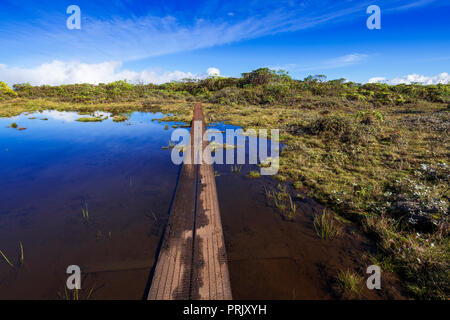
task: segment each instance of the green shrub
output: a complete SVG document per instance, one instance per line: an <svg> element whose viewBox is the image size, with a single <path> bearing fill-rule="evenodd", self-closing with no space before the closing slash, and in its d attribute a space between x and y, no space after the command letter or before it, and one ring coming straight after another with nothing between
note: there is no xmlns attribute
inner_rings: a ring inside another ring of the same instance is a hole
<svg viewBox="0 0 450 320"><path fill-rule="evenodd" d="M255 179L260 177L260 173L257 171L250 171L248 175L249 178L254 179Z"/></svg>
<svg viewBox="0 0 450 320"><path fill-rule="evenodd" d="M315 135L319 135L327 139L335 139L337 138L343 142L348 142L349 138L354 130L354 122L349 118L344 116L338 115L324 115L311 123L308 128L311 133Z"/></svg>
<svg viewBox="0 0 450 320"><path fill-rule="evenodd" d="M10 88L7 84L1 81L0 82L0 100L4 100L9 99L16 97L17 97L17 93Z"/></svg>

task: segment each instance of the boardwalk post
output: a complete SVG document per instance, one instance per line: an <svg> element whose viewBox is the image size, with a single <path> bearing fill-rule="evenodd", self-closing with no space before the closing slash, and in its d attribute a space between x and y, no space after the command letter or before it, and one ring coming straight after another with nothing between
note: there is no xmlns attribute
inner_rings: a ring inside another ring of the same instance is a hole
<svg viewBox="0 0 450 320"><path fill-rule="evenodd" d="M184 163L163 240L148 297L149 300L228 300L232 299L227 260L213 168L207 161L198 161L207 145L208 141L201 141L206 130L206 126L201 105L196 103L191 127L190 146L184 158L192 160ZM201 126L201 130L193 130L196 124ZM199 141L200 149L196 147L194 141Z"/></svg>

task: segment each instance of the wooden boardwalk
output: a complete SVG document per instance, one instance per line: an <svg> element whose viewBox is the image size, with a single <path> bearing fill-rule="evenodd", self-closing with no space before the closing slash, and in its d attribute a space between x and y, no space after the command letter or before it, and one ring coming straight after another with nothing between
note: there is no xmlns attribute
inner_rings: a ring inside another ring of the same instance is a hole
<svg viewBox="0 0 450 320"><path fill-rule="evenodd" d="M203 112L200 104L196 104L194 108L194 115L191 127L190 146L186 152L185 159L191 159L184 162L170 214L148 296L148 300L232 300L227 260L213 168L213 166L205 163L196 164L203 149L207 146L208 142L201 140L206 128Z"/></svg>

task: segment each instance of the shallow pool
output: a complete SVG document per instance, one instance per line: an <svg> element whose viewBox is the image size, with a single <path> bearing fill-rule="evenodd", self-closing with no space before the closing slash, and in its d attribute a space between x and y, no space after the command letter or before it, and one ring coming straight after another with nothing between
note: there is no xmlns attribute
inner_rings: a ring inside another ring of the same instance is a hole
<svg viewBox="0 0 450 320"><path fill-rule="evenodd" d="M15 267L11 267L0 255L0 299L71 299L73 293L65 290L67 276L66 270L69 265L80 265L83 277L78 299L141 299L145 297L158 248L164 230L180 167L172 163L169 142L175 126L181 124L158 121L165 115L157 113L132 113L128 121L115 123L108 114L97 114L107 120L100 122L78 122L79 114L72 112L45 111L11 118L0 118L0 250ZM235 166L229 165L215 165L217 190L227 252L233 297L240 299L333 299L332 280L339 270L349 269L358 270L363 276L368 262L367 253L372 246L350 225L342 226L340 237L330 241L320 239L314 231L313 215L321 213L324 207L303 195L297 198L298 191L267 176L252 180L247 176L251 170L260 170L256 165ZM267 201L265 189L277 190L281 185L291 194L297 208L295 219L289 222ZM385 293L366 292L366 298L383 298ZM219 124L214 126L219 131L237 127ZM23 248L23 265L21 261L21 244ZM9 127L16 122L17 128Z"/></svg>

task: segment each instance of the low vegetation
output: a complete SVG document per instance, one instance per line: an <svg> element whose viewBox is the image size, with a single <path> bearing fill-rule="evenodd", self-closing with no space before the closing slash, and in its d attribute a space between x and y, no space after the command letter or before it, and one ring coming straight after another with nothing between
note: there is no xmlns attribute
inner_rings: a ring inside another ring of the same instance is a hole
<svg viewBox="0 0 450 320"><path fill-rule="evenodd" d="M66 285L64 288L64 292L58 292L57 295L58 300L90 300L92 297L95 288L93 287L88 290L78 289L68 290Z"/></svg>
<svg viewBox="0 0 450 320"><path fill-rule="evenodd" d="M18 262L15 264L13 264L9 258L0 250L0 254L5 262L12 268L19 268L23 266L24 264L24 251L22 243L23 242L19 242L19 249Z"/></svg>
<svg viewBox="0 0 450 320"><path fill-rule="evenodd" d="M260 178L261 175L260 174L258 171L250 171L248 175L249 178L253 179Z"/></svg>
<svg viewBox="0 0 450 320"><path fill-rule="evenodd" d="M356 273L350 270L340 270L336 278L335 290L338 295L343 299L360 299L362 294L363 282L361 277Z"/></svg>
<svg viewBox="0 0 450 320"><path fill-rule="evenodd" d="M83 221L87 224L91 223L90 222L89 214L88 205L87 203L84 203L81 209L82 211L82 215Z"/></svg>
<svg viewBox="0 0 450 320"><path fill-rule="evenodd" d="M128 120L129 118L128 116L124 115L116 115L113 117L113 121L116 122L123 122Z"/></svg>
<svg viewBox="0 0 450 320"><path fill-rule="evenodd" d="M314 220L313 222L314 228L318 236L323 239L330 239L338 235L339 235L339 231L331 214L327 213L325 208L322 214L320 215L314 215Z"/></svg>
<svg viewBox="0 0 450 320"><path fill-rule="evenodd" d="M78 122L102 122L104 119L100 117L82 117L77 119Z"/></svg>
<svg viewBox="0 0 450 320"><path fill-rule="evenodd" d="M278 184L277 188L273 190L265 189L265 192L267 203L277 209L283 218L288 221L294 221L297 211L297 207L295 202L287 190L287 187L284 185Z"/></svg>
<svg viewBox="0 0 450 320"><path fill-rule="evenodd" d="M0 113L2 117L43 110L76 111L86 113L105 111L115 116L134 111L158 111L168 115L160 121L191 122L193 102L203 102L204 117L210 122L222 122L247 128L278 128L283 146L280 156L280 169L276 178L280 181L289 181L296 187L309 190L310 194L338 214L356 223L376 242L378 250L376 254L378 261L398 273L412 297L426 299L449 299L450 285L448 276L450 248L448 238L449 168L450 84L426 85L415 84L394 86L378 83L357 84L342 79L327 81L324 76L311 76L301 80L294 80L284 71L277 72L263 68L244 74L239 78L213 77L201 80L187 80L159 85L132 85L124 81L97 85L85 84L35 87L27 84L14 85L13 90L4 84L0 85ZM287 220L295 215L288 197L282 198L283 190L270 190L268 198ZM233 172L240 173L240 167L231 167Z"/></svg>
<svg viewBox="0 0 450 320"><path fill-rule="evenodd" d="M10 88L7 84L1 81L0 82L0 101L9 99L14 98L18 96L17 92L16 92Z"/></svg>

